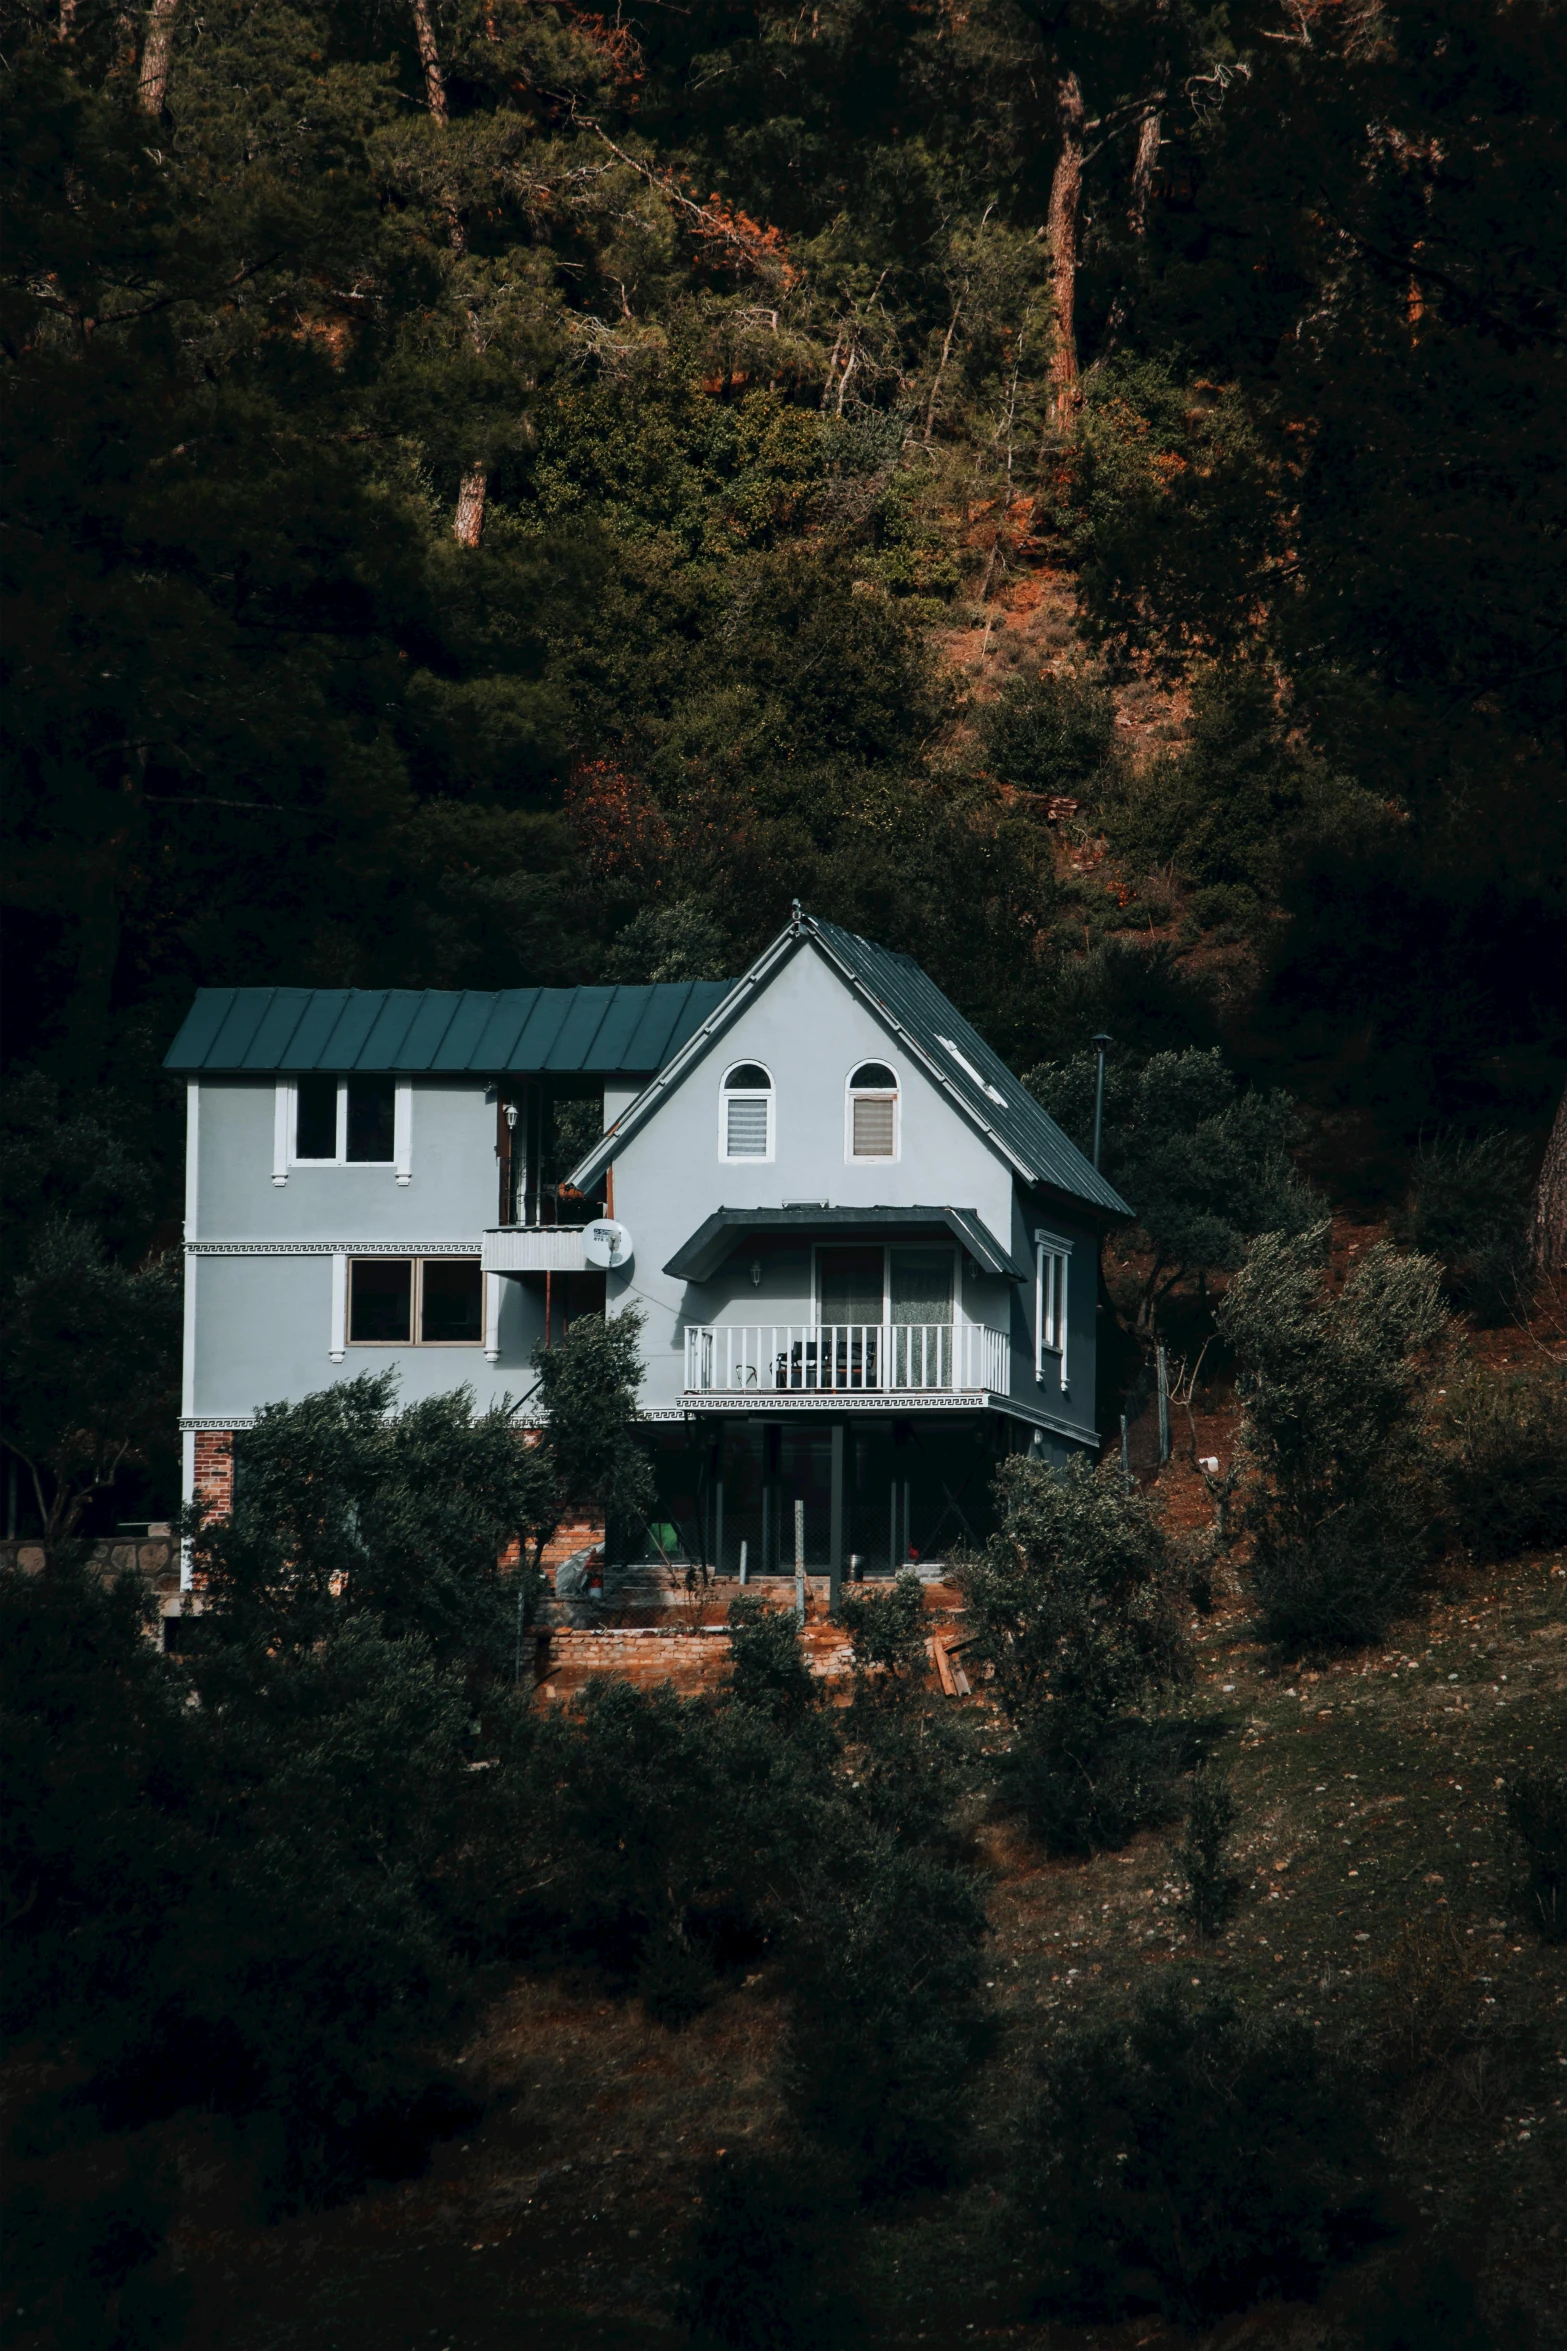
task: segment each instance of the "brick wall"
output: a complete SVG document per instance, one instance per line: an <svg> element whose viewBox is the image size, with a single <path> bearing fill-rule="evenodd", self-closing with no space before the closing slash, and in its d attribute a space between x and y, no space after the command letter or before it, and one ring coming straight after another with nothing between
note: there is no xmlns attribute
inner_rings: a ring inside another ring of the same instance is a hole
<svg viewBox="0 0 1567 2351"><path fill-rule="evenodd" d="M543 1549L542 1565L551 1570L576 1553L603 1543L605 1530L602 1520L563 1524Z"/></svg>
<svg viewBox="0 0 1567 2351"><path fill-rule="evenodd" d="M226 1516L232 1507L233 1491L233 1431L198 1430L195 1434L194 1498L203 1505L210 1514Z"/></svg>
<svg viewBox="0 0 1567 2351"><path fill-rule="evenodd" d="M722 1683L731 1669L727 1626L677 1627L551 1628L538 1636L535 1671L544 1698L568 1697L593 1677L609 1675L648 1686L668 1682L687 1694ZM811 1671L832 1682L846 1679L851 1665L850 1651L839 1628L829 1623L812 1623L805 1630L805 1648Z"/></svg>

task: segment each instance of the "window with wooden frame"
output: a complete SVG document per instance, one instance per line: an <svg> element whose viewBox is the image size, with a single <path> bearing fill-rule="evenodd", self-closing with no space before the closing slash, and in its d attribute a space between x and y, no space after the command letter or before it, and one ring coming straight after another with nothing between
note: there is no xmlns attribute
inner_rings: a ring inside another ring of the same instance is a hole
<svg viewBox="0 0 1567 2351"><path fill-rule="evenodd" d="M1036 1264L1036 1379L1042 1383L1056 1378L1063 1393L1068 1390L1069 1270L1073 1248L1072 1241L1047 1232L1035 1231Z"/></svg>
<svg viewBox="0 0 1567 2351"><path fill-rule="evenodd" d="M895 1070L881 1061L865 1061L850 1073L847 1089L847 1157L853 1160L868 1159L891 1160L898 1156L899 1086Z"/></svg>
<svg viewBox="0 0 1567 2351"><path fill-rule="evenodd" d="M760 1063L748 1062L733 1066L723 1078L720 1097L719 1157L725 1161L770 1161L775 1154L774 1091L770 1074Z"/></svg>
<svg viewBox="0 0 1567 2351"><path fill-rule="evenodd" d="M374 1257L349 1260L347 1341L352 1345L480 1346L483 1342L483 1276L478 1258L424 1259Z"/></svg>

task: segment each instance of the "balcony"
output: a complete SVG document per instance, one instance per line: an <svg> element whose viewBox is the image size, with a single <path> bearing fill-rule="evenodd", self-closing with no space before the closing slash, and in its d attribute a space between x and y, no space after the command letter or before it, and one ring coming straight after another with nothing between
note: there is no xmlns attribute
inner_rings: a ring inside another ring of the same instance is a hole
<svg viewBox="0 0 1567 2351"><path fill-rule="evenodd" d="M518 1225L489 1229L481 1236L482 1265L484 1272L512 1276L525 1273L569 1273L585 1271L584 1227Z"/></svg>
<svg viewBox="0 0 1567 2351"><path fill-rule="evenodd" d="M903 1404L963 1394L1008 1394L1009 1342L1006 1333L978 1325L770 1323L753 1325L687 1326L684 1393L741 1400L819 1398Z"/></svg>

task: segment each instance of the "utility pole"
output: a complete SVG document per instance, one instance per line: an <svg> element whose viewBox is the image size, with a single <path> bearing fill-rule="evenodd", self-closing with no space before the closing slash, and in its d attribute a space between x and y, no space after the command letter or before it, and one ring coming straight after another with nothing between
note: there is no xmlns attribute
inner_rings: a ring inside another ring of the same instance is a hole
<svg viewBox="0 0 1567 2351"><path fill-rule="evenodd" d="M1092 1041L1097 1051L1097 1069L1092 1154L1092 1163L1096 1171L1100 1168L1101 1156L1106 1064L1106 1050L1112 1039L1106 1034L1097 1032Z"/></svg>

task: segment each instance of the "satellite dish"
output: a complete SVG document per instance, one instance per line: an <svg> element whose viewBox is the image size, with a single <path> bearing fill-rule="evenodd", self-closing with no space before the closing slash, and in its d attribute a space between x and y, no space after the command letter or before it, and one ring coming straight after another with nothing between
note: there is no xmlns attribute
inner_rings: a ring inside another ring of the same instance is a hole
<svg viewBox="0 0 1567 2351"><path fill-rule="evenodd" d="M595 1220L584 1229L583 1240L584 1257L589 1266L603 1270L617 1269L629 1263L632 1255L632 1237L627 1227L614 1219Z"/></svg>

